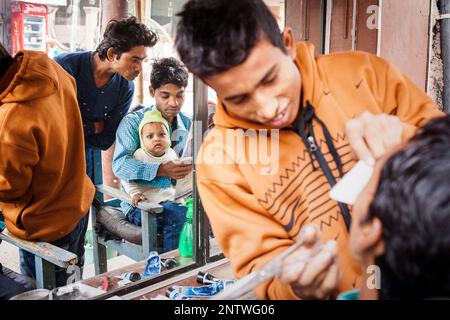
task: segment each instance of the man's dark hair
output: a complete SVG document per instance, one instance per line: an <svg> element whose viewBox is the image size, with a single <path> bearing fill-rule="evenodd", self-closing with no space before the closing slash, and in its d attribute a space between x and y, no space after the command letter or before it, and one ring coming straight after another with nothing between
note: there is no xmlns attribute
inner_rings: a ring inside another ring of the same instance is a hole
<svg viewBox="0 0 450 320"><path fill-rule="evenodd" d="M1 42L0 43L0 79L12 63L13 61L13 59Z"/></svg>
<svg viewBox="0 0 450 320"><path fill-rule="evenodd" d="M173 84L179 87L186 87L188 84L188 73L184 65L176 59L172 57L167 58L163 58L155 60L152 65L152 69L150 78L150 82L153 89L157 89L161 86L167 84Z"/></svg>
<svg viewBox="0 0 450 320"><path fill-rule="evenodd" d="M158 39L157 35L149 29L144 24L138 23L136 17L130 17L122 20L112 20L108 22L107 26L102 39L97 48L96 51L103 62L107 57L107 52L109 48L114 48L117 53L117 57L120 59L122 53L128 52L133 48L139 46L151 47L155 45Z"/></svg>
<svg viewBox="0 0 450 320"><path fill-rule="evenodd" d="M379 218L383 225L382 238L385 244L385 252L374 261L381 269L381 280L380 299L414 299L450 297L450 115L430 121L412 138L407 146L389 158L382 169L379 183L376 194L369 208L367 219Z"/></svg>
<svg viewBox="0 0 450 320"><path fill-rule="evenodd" d="M286 49L283 43L281 34L275 18L262 0L190 0L184 6L181 12L177 14L180 18L177 28L177 33L175 45L181 59L190 71L202 78L209 77L228 70L244 62L257 41L263 37L267 38L274 46L278 47L286 53Z"/></svg>

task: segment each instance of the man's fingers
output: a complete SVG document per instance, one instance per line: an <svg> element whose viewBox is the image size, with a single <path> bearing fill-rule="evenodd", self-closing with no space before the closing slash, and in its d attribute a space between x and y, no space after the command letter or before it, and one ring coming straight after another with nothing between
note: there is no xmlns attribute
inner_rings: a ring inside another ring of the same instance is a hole
<svg viewBox="0 0 450 320"><path fill-rule="evenodd" d="M299 288L297 285L298 290L301 292L300 295L306 298L311 299L328 299L333 292L336 291L339 281L339 267L337 263L332 263L329 267L317 276L316 277L314 283L308 287Z"/></svg>
<svg viewBox="0 0 450 320"><path fill-rule="evenodd" d="M346 134L349 142L358 159L365 161L368 165L373 165L375 161L374 157L372 153L368 147L364 139L364 128L362 123L357 119L353 119L348 121L346 125Z"/></svg>
<svg viewBox="0 0 450 320"><path fill-rule="evenodd" d="M175 166L172 170L173 173L187 173L191 171L192 169L192 165L185 165L181 166Z"/></svg>
<svg viewBox="0 0 450 320"><path fill-rule="evenodd" d="M383 156L386 152L384 141L382 134L381 126L377 123L366 123L364 134L364 139L369 148L372 155L375 160Z"/></svg>
<svg viewBox="0 0 450 320"><path fill-rule="evenodd" d="M322 283L320 287L321 287L321 291L325 293L327 296L331 293L336 290L339 282L340 275L340 271L339 264L336 260L331 266Z"/></svg>
<svg viewBox="0 0 450 320"><path fill-rule="evenodd" d="M185 176L189 174L190 171L180 171L182 172L177 172L172 174L172 178L176 179L180 179L185 177Z"/></svg>
<svg viewBox="0 0 450 320"><path fill-rule="evenodd" d="M190 167L190 168L192 167L192 163L184 163L179 160L176 160L171 162L174 167L181 168L186 168Z"/></svg>
<svg viewBox="0 0 450 320"><path fill-rule="evenodd" d="M136 207L140 201L144 201L148 199L147 198L144 194L137 194L133 196L131 200L131 203L133 207Z"/></svg>
<svg viewBox="0 0 450 320"><path fill-rule="evenodd" d="M382 127L382 131L386 133L385 134L384 144L386 151L398 145L402 142L403 127L399 117L384 115L385 119L386 120L381 123Z"/></svg>
<svg viewBox="0 0 450 320"><path fill-rule="evenodd" d="M287 284L296 282L300 276L309 260L315 253L315 249L306 246L302 246L294 252L285 259L284 259L282 268L283 268L282 272L279 278L282 282ZM303 228L302 231L308 233L312 232L313 233L317 231L315 227L311 228L308 228L309 225Z"/></svg>
<svg viewBox="0 0 450 320"><path fill-rule="evenodd" d="M304 270L306 265L307 264L303 261L297 261L299 262L289 264L283 269L283 273L279 276L280 281L285 284L288 284L295 283L298 279Z"/></svg>
<svg viewBox="0 0 450 320"><path fill-rule="evenodd" d="M192 167L190 164L188 167L180 168L176 168L172 171L172 175L171 177L175 179L179 179L183 178L191 172L192 168Z"/></svg>
<svg viewBox="0 0 450 320"><path fill-rule="evenodd" d="M332 264L333 260L336 250L336 241L329 241L318 254L311 258L306 266L305 270L301 275L299 279L298 284L302 287L311 286L319 275L324 271Z"/></svg>
<svg viewBox="0 0 450 320"><path fill-rule="evenodd" d="M300 238L304 240L305 244L284 260L283 266L283 272L279 279L284 283L289 283L296 282L300 276L309 260L314 254L314 245L317 245L320 240L320 232L317 226L310 224L302 228L300 232ZM313 248L310 247L313 245Z"/></svg>
<svg viewBox="0 0 450 320"><path fill-rule="evenodd" d="M159 168L158 174L161 176L167 176L173 179L177 180L182 178L192 171L192 164L183 164L176 160L174 161L170 161L160 165L160 170Z"/></svg>
<svg viewBox="0 0 450 320"><path fill-rule="evenodd" d="M368 112L364 112L358 117L347 122L346 127L346 134L350 144L357 157L370 165L374 164L375 160L381 157L393 147L397 146L402 141L403 127L402 123L398 117L385 114L374 115Z"/></svg>

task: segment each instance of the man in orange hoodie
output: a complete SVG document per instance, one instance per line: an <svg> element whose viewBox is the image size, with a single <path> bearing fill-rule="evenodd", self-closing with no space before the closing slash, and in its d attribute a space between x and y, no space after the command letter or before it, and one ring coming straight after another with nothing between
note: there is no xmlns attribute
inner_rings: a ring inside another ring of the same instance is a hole
<svg viewBox="0 0 450 320"><path fill-rule="evenodd" d="M33 51L20 51L13 59L5 54L6 50L0 45L4 63L0 76L0 205L8 230L18 237L28 240L36 240L50 242L78 255L78 266L83 267L84 251L84 240L88 219L88 211L94 195L94 188L85 172L83 129L77 102L75 80L44 53ZM21 270L23 274L34 277L34 255L21 251ZM57 269L56 286L65 285L68 276L64 270Z"/></svg>
<svg viewBox="0 0 450 320"><path fill-rule="evenodd" d="M176 46L181 59L190 70L215 90L220 100L215 117L215 127L205 139L197 157L197 183L202 202L216 236L236 275L241 277L262 267L298 240L301 228L308 224L317 225L322 232L311 234L310 246L304 246L289 257L284 265L282 274L258 287L256 293L259 298L272 299L327 298L361 285L363 270L351 256L348 248L351 208L344 204L330 200L329 189L354 165L356 157L373 165L377 159L414 132L416 128L431 118L442 114L429 97L396 68L381 58L364 52L350 52L314 57L314 47L305 43L295 43L291 27L286 27L281 36L275 19L261 0L240 1L236 0L190 0L182 9L177 30Z"/></svg>

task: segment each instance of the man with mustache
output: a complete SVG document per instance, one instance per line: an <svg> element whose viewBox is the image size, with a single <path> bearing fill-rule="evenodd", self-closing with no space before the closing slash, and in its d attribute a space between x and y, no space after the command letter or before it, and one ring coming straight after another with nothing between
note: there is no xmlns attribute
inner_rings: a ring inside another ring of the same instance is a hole
<svg viewBox="0 0 450 320"><path fill-rule="evenodd" d="M128 111L134 94L134 85L133 80L142 72L142 63L147 57L147 49L154 46L158 40L157 35L147 28L144 24L138 23L135 16L118 21L112 20L108 23L102 40L95 51L75 52L60 55L54 59L69 73L75 78L77 85L77 93L78 101L83 120L87 169L87 173L93 180L93 172L92 157L94 149L106 150L114 143L116 131L121 120Z"/></svg>

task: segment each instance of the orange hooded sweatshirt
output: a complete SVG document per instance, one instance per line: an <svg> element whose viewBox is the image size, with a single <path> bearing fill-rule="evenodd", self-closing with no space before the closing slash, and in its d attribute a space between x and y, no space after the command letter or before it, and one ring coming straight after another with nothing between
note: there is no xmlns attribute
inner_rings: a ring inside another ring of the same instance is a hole
<svg viewBox="0 0 450 320"><path fill-rule="evenodd" d="M349 253L349 234L338 204L329 198L330 183L316 158L313 162L304 141L295 130L279 130L279 157L271 140L276 138L273 130L266 143L259 144L264 126L231 117L220 102L214 119L216 125L206 137L199 152L197 170L197 183L203 206L208 216L214 233L236 276L241 277L264 266L296 241L302 227L308 224L319 225L324 242L335 238L338 244L338 254L341 273L339 292L348 291L362 284L362 270ZM366 111L376 114L385 113L398 116L405 124L407 135L412 134L417 126L442 113L429 97L397 69L381 58L364 52L338 53L315 58L312 46L301 42L297 46L297 58L295 62L301 74L302 86L302 105L311 104L318 118L322 120L328 129L341 162L344 175L355 163L345 132L345 123L350 119ZM298 299L291 288L274 278L257 288L255 293L261 299ZM336 164L329 149L322 128L316 119L312 123L316 142L336 180L340 177ZM258 154L265 155L264 145L270 150L272 158L262 159Z"/></svg>
<svg viewBox="0 0 450 320"><path fill-rule="evenodd" d="M43 53L31 51L22 51L15 56L13 65L9 68L0 83L0 204L8 230L13 234L26 240L54 241L63 237L73 230L81 218L87 214L94 195L94 187L87 176L84 155L83 127L76 94L76 85L74 79Z"/></svg>

